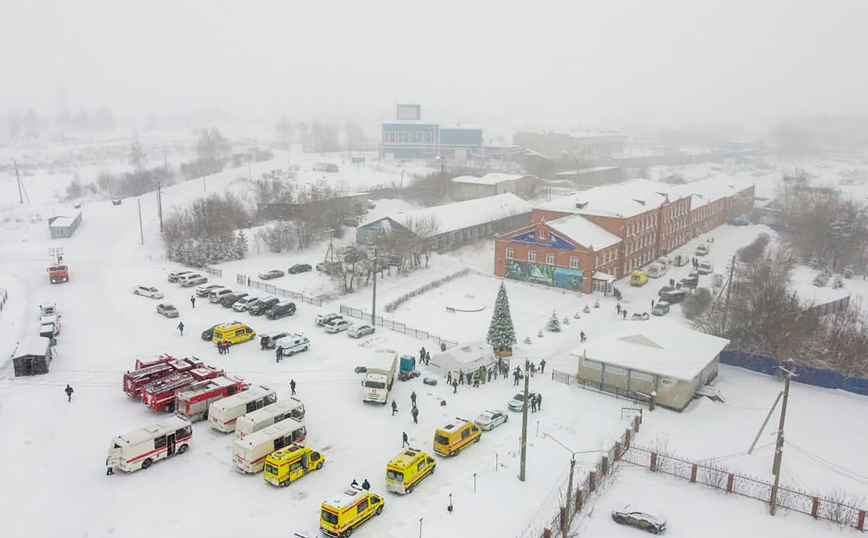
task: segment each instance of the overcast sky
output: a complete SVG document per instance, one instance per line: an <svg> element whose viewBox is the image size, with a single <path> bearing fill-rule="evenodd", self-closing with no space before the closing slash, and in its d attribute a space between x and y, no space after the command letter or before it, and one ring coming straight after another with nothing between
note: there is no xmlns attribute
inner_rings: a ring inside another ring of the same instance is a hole
<svg viewBox="0 0 868 538"><path fill-rule="evenodd" d="M553 1L407 0L400 2L345 0L265 1L177 0L0 0L0 113L32 106L44 114L57 112L62 88L72 110L106 104L118 114L162 113L213 106L239 116L341 119L372 124L393 116L394 102L422 103L424 118L495 125L503 129L600 127L650 124L661 125L727 121L750 125L806 113L868 113L868 1L830 0Z"/></svg>

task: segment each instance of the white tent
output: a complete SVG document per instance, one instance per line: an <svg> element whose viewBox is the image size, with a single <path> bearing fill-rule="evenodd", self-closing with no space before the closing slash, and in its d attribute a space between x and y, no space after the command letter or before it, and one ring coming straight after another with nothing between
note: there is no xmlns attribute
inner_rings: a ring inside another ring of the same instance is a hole
<svg viewBox="0 0 868 538"><path fill-rule="evenodd" d="M471 372L477 370L481 367L489 368L495 365L497 361L491 346L482 342L473 343L457 346L446 351L432 356L429 368L437 372L445 377L448 372L458 372L459 370L465 373Z"/></svg>

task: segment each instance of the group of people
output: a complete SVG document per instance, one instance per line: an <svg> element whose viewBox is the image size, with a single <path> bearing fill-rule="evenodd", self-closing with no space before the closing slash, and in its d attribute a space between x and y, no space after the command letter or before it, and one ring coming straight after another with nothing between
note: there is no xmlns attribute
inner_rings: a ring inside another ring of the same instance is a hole
<svg viewBox="0 0 868 538"><path fill-rule="evenodd" d="M352 480L351 486L358 489L369 490L370 490L370 484L368 480L366 479L362 482L361 487L355 479Z"/></svg>
<svg viewBox="0 0 868 538"><path fill-rule="evenodd" d="M528 369L529 374L532 378L538 369L540 373L544 373L546 364L546 360L542 359L538 367L533 361L529 362ZM517 365L513 371L514 382L514 386L518 386L520 381L523 377L523 374L519 365Z"/></svg>
<svg viewBox="0 0 868 538"><path fill-rule="evenodd" d="M418 424L418 416L419 412L416 401L417 396L414 390L410 395L411 403L411 415L415 424ZM398 412L398 407L396 402L393 398L391 405L392 413L392 417ZM406 443L406 432L405 435L404 433Z"/></svg>
<svg viewBox="0 0 868 538"><path fill-rule="evenodd" d="M426 365L430 364L431 356L430 351L425 351L427 350L423 346L420 350L419 355L420 353L420 364L422 364Z"/></svg>
<svg viewBox="0 0 868 538"><path fill-rule="evenodd" d="M534 413L541 410L541 406L542 396L541 394L537 394L530 397L529 401L531 412Z"/></svg>
<svg viewBox="0 0 868 538"><path fill-rule="evenodd" d="M223 340L217 343L217 345L219 354L228 354L229 352L230 345L228 341L224 340Z"/></svg>
<svg viewBox="0 0 868 538"><path fill-rule="evenodd" d="M276 362L280 362L284 357L284 348L280 345L278 345L275 350Z"/></svg>
<svg viewBox="0 0 868 538"><path fill-rule="evenodd" d="M621 307L620 303L616 303L616 310L617 314L621 315L625 321L628 313L626 309L626 308Z"/></svg>

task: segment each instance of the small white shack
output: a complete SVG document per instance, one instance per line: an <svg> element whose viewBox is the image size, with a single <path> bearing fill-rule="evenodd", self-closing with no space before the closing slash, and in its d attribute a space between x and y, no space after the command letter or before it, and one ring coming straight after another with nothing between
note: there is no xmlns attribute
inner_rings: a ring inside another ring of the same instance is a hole
<svg viewBox="0 0 868 538"><path fill-rule="evenodd" d="M55 216L48 219L50 233L52 239L63 238L68 238L72 236L81 223L82 219L81 211L72 216Z"/></svg>

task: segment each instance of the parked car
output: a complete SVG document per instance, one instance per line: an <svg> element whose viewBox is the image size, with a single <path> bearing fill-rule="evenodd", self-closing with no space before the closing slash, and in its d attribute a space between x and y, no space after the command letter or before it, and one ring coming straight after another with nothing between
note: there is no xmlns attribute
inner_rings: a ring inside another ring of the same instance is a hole
<svg viewBox="0 0 868 538"><path fill-rule="evenodd" d="M267 310L265 312L265 316L269 319L273 320L294 315L296 312L296 306L294 302L284 301L276 304Z"/></svg>
<svg viewBox="0 0 868 538"><path fill-rule="evenodd" d="M286 274L283 271L275 269L276 270L271 270L263 273L259 273L259 278L263 280L268 280L282 277Z"/></svg>
<svg viewBox="0 0 868 538"><path fill-rule="evenodd" d="M342 268L342 262L324 262L317 263L316 267L317 271L322 272L329 275L337 274Z"/></svg>
<svg viewBox="0 0 868 538"><path fill-rule="evenodd" d="M636 321L642 321L650 319L650 316L648 312L644 312L640 313L636 313L632 314L631 319L631 320Z"/></svg>
<svg viewBox="0 0 868 538"><path fill-rule="evenodd" d="M707 260L700 262L698 269L698 273L701 275L708 275L714 272L714 264L712 261Z"/></svg>
<svg viewBox="0 0 868 538"><path fill-rule="evenodd" d="M237 292L223 297L220 302L221 305L226 308L232 307L236 302L248 296L248 293L242 292Z"/></svg>
<svg viewBox="0 0 868 538"><path fill-rule="evenodd" d="M334 313L328 313L326 314L320 314L316 316L315 321L317 325L322 326L336 319L341 319L344 317L340 314Z"/></svg>
<svg viewBox="0 0 868 538"><path fill-rule="evenodd" d="M375 328L368 324L355 324L348 329L348 336L355 338L360 338L360 337L372 334L375 332Z"/></svg>
<svg viewBox="0 0 868 538"><path fill-rule="evenodd" d="M655 305L651 313L656 316L662 316L670 312L670 304L665 301L658 301Z"/></svg>
<svg viewBox="0 0 868 538"><path fill-rule="evenodd" d="M218 325L213 325L201 333L201 337L203 340L210 341L213 339L213 335L214 331L217 326Z"/></svg>
<svg viewBox="0 0 868 538"><path fill-rule="evenodd" d="M522 411L523 406L524 402L524 393L517 393L508 403L509 410L514 411ZM529 396L531 398L536 398L536 393L530 391Z"/></svg>
<svg viewBox="0 0 868 538"><path fill-rule="evenodd" d="M310 272L312 269L311 265L307 264L296 264L288 268L287 273L290 274L296 274L306 272Z"/></svg>
<svg viewBox="0 0 868 538"><path fill-rule="evenodd" d="M698 245L695 251L696 256L704 256L710 253L710 248L707 243L703 243L699 245Z"/></svg>
<svg viewBox="0 0 868 538"><path fill-rule="evenodd" d="M257 316L262 315L269 309L279 303L281 301L276 297L270 297L261 299L248 308L251 315Z"/></svg>
<svg viewBox="0 0 868 538"><path fill-rule="evenodd" d="M140 286L136 286L132 289L134 294L144 296L155 299L162 299L164 296L157 288L153 287Z"/></svg>
<svg viewBox="0 0 868 538"><path fill-rule="evenodd" d="M167 279L169 282L176 283L180 280L179 279L187 275L190 275L194 273L193 271L181 271L177 272L172 272L167 275Z"/></svg>
<svg viewBox="0 0 868 538"><path fill-rule="evenodd" d="M689 293L687 290L681 289L676 289L659 294L662 300L670 305L679 303L683 302Z"/></svg>
<svg viewBox="0 0 868 538"><path fill-rule="evenodd" d="M274 332L260 334L260 346L262 350L269 349L275 349L282 339L291 335L293 333L282 331Z"/></svg>
<svg viewBox="0 0 868 538"><path fill-rule="evenodd" d="M213 290L221 289L224 287L219 284L207 284L196 287L195 294L198 297L205 297L209 295Z"/></svg>
<svg viewBox="0 0 868 538"><path fill-rule="evenodd" d="M157 313L164 316L168 318L175 318L179 316L179 313L177 309L174 305L166 303L162 303L157 305L156 309Z"/></svg>
<svg viewBox="0 0 868 538"><path fill-rule="evenodd" d="M250 309L249 307L259 301L261 298L257 296L251 296L249 295L236 301L232 306L233 310L237 312L244 312Z"/></svg>
<svg viewBox="0 0 868 538"><path fill-rule="evenodd" d="M220 303L224 297L228 297L234 293L231 289L225 288L220 288L211 291L208 296L210 302L216 304Z"/></svg>
<svg viewBox="0 0 868 538"><path fill-rule="evenodd" d="M631 510L629 506L625 506L622 510L613 510L612 517L615 522L622 525L631 526L648 532L652 534L658 534L664 532L666 528L666 521L661 518L642 512Z"/></svg>
<svg viewBox="0 0 868 538"><path fill-rule="evenodd" d="M675 286L666 285L661 288L658 292L658 296L662 296L665 292L666 293L673 291L677 289Z"/></svg>
<svg viewBox="0 0 868 538"><path fill-rule="evenodd" d="M691 275L680 280L680 284L682 288L694 289L698 287L698 283L699 279L697 274L696 276Z"/></svg>
<svg viewBox="0 0 868 538"><path fill-rule="evenodd" d="M498 410L486 410L477 417L474 421L482 430L489 431L502 424L508 421L508 416L505 412Z"/></svg>
<svg viewBox="0 0 868 538"><path fill-rule="evenodd" d="M348 320L342 319L335 319L324 325L325 331L332 334L340 332L347 330L350 326L350 322Z"/></svg>
<svg viewBox="0 0 868 538"><path fill-rule="evenodd" d="M190 287L204 284L208 282L208 278L203 275L196 273L190 273L179 278L178 283L183 287Z"/></svg>

